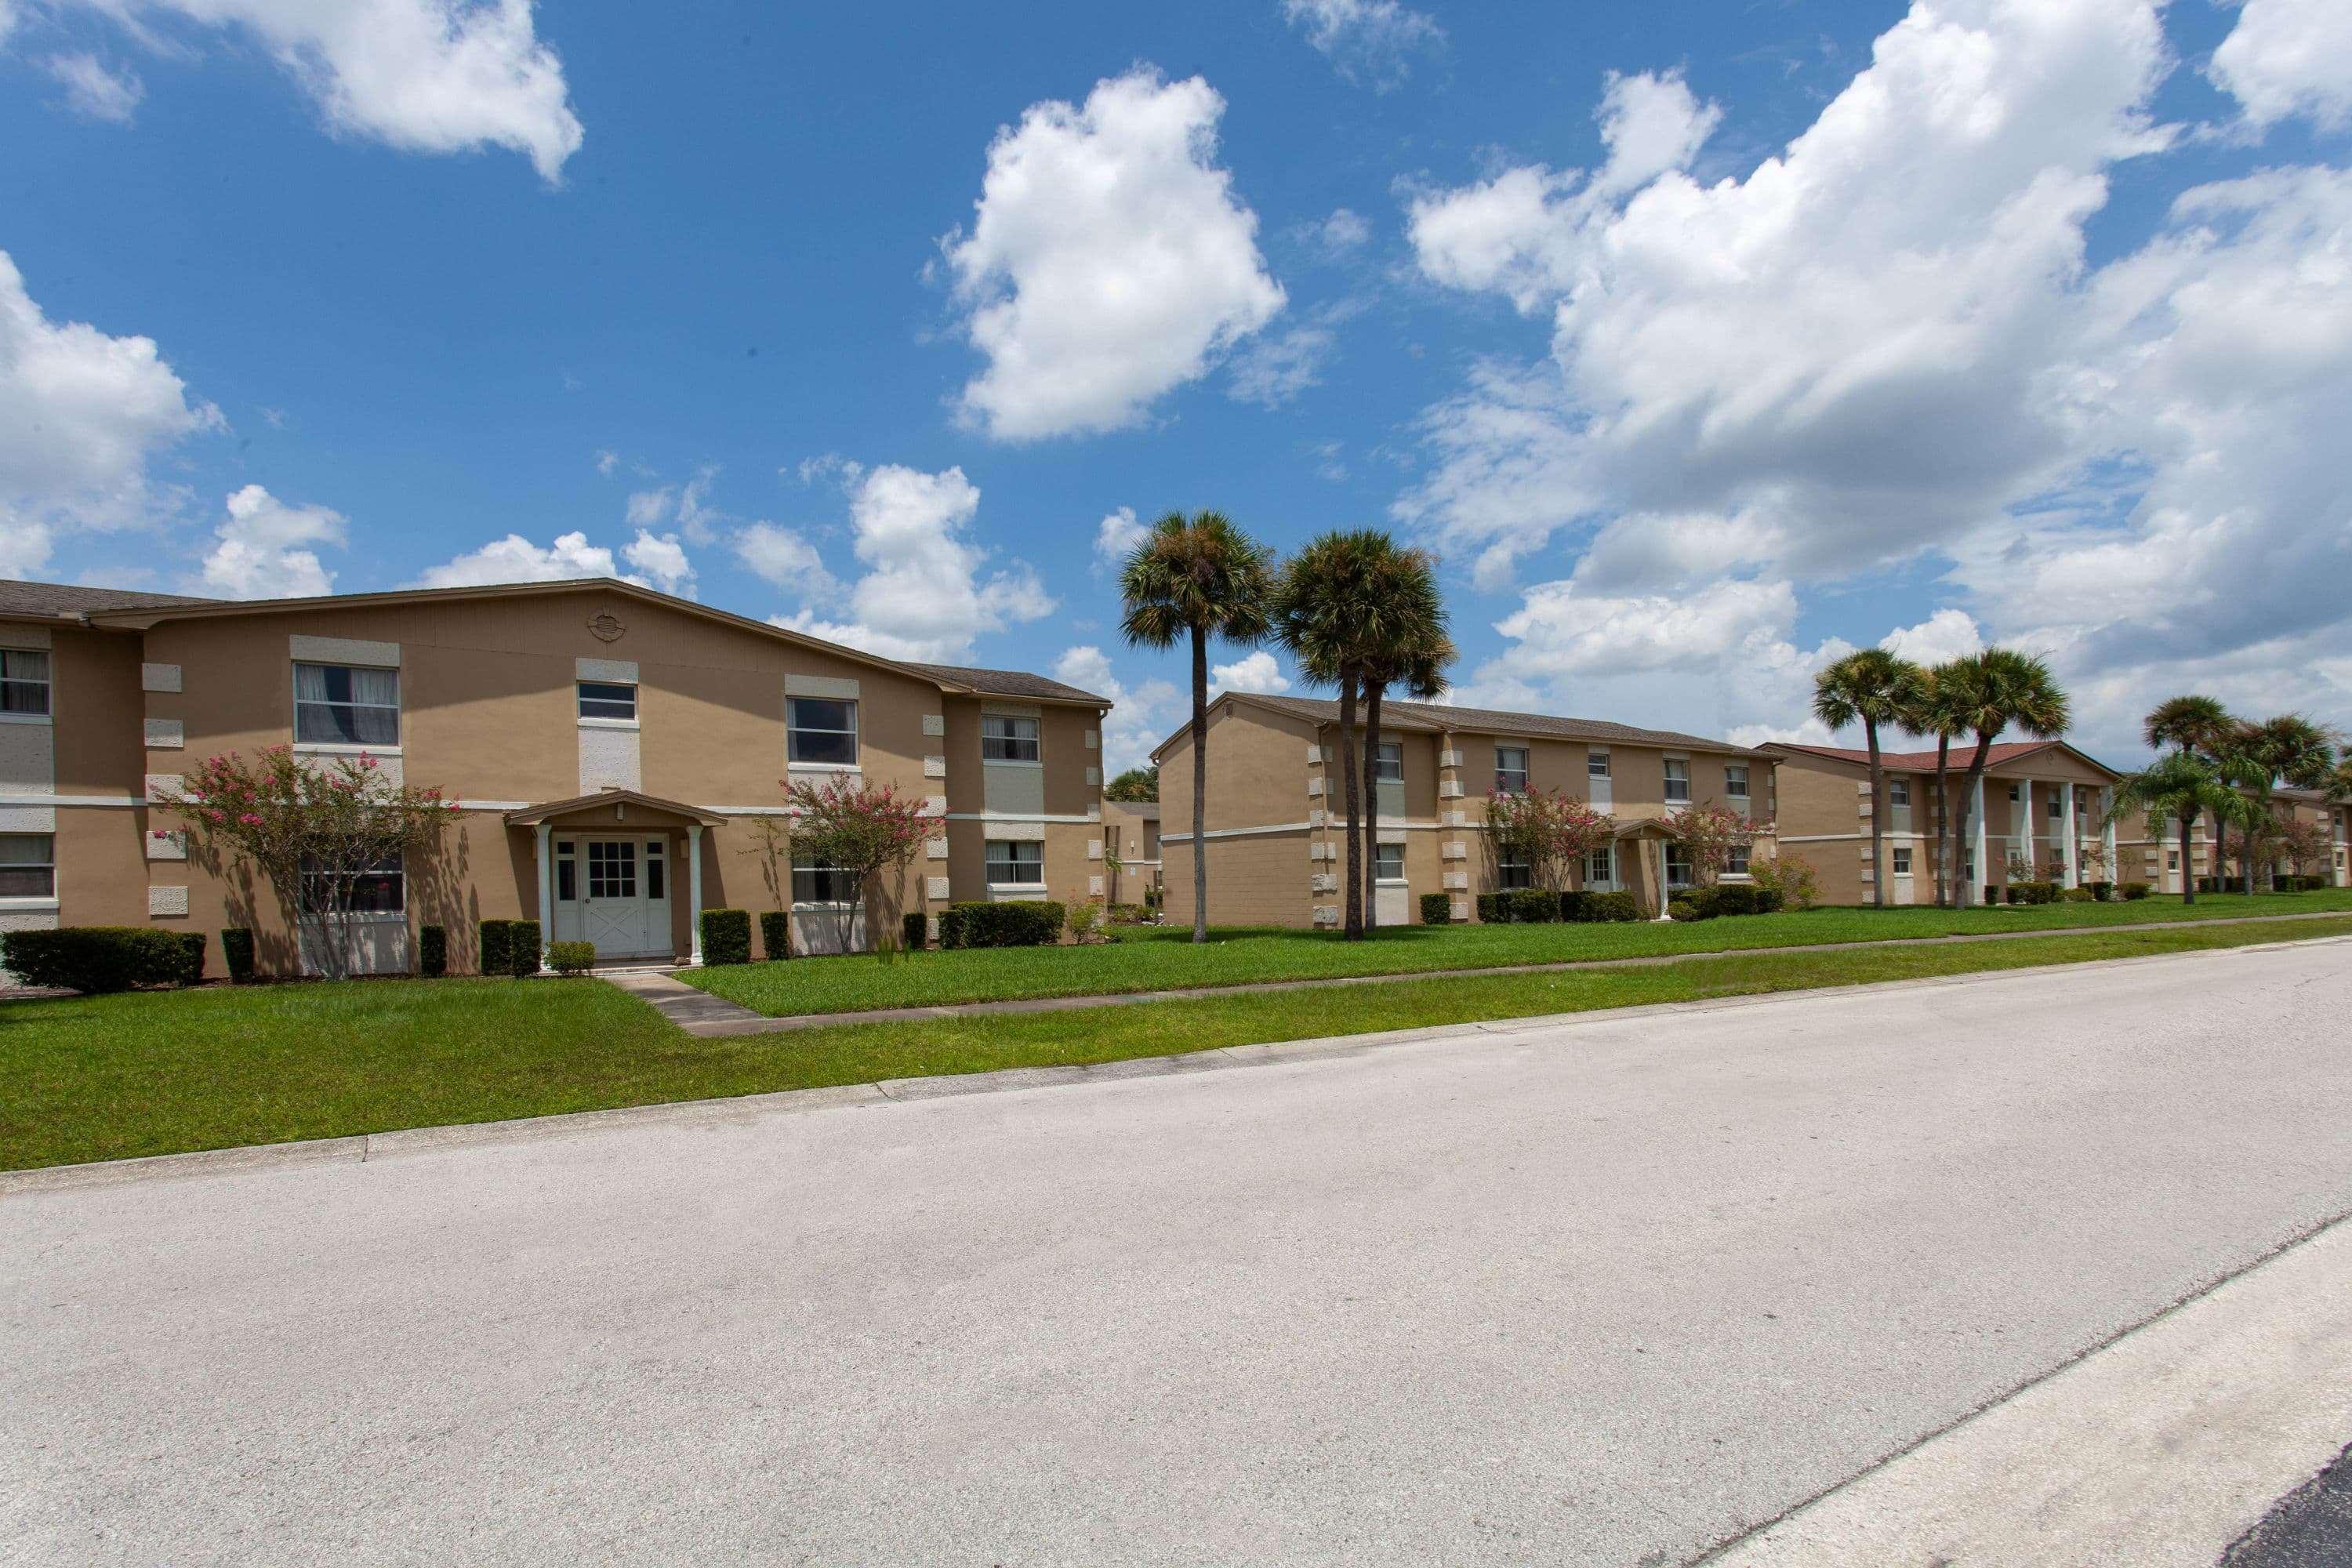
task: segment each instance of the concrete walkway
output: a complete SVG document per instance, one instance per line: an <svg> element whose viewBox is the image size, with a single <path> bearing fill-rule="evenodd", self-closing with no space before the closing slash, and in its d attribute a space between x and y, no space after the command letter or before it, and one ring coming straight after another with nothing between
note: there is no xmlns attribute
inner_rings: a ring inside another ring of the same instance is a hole
<svg viewBox="0 0 2352 1568"><path fill-rule="evenodd" d="M1125 993L1056 996L776 1016L760 1014L665 974L644 973L607 976L688 1033L702 1037L727 1037L851 1025L908 1022L1007 1014L1039 1014L1164 1002L1444 979L1457 979L1661 965L1771 954L1804 954L1963 944L1981 942L2071 937L2117 932L2210 928L2271 921L2352 918L2352 910L2237 917L1797 945L1251 983Z"/></svg>

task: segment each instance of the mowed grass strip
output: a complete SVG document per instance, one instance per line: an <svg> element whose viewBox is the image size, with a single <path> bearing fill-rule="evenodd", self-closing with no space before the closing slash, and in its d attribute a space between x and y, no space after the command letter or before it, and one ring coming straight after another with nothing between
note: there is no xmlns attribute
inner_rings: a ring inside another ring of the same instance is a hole
<svg viewBox="0 0 2352 1568"><path fill-rule="evenodd" d="M2352 934L2349 917L2172 931L2119 931L1952 946L1811 954L1759 954L1685 964L1401 983L1346 991L1262 994L1082 1011L857 1025L711 1040L684 1035L633 997L598 982L461 980L223 989L0 1005L0 1168L15 1168L1016 1067L1089 1064L1248 1044L2248 945Z"/></svg>
<svg viewBox="0 0 2352 1568"><path fill-rule="evenodd" d="M680 976L713 994L770 1016L786 1016L1053 996L1095 995L1272 981L1402 973L1891 940L2126 927L2158 921L2352 911L2352 889L2301 894L2203 896L2192 906L2174 895L2130 902L1948 910L1923 908L1875 910L1843 908L1680 923L1408 926L1381 930L1366 942L1349 943L1332 932L1259 928L1222 929L1209 944L1193 945L1188 928L1122 928L1116 942L1103 945L924 952L888 966L865 957L798 960L705 969Z"/></svg>

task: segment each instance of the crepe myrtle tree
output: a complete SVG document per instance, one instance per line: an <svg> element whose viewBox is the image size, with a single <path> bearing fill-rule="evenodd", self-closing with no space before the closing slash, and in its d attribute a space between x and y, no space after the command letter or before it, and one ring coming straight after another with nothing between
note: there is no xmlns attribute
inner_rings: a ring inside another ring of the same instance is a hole
<svg viewBox="0 0 2352 1568"><path fill-rule="evenodd" d="M1486 801L1485 838L1491 879L1498 887L1501 864L1524 864L1528 868L1529 886L1554 891L1566 890L1571 875L1580 870L1589 853L1613 841L1614 818L1559 792L1534 790L1492 795Z"/></svg>
<svg viewBox="0 0 2352 1568"><path fill-rule="evenodd" d="M2335 837L2330 821L2308 817L2282 820L2277 832L2277 849L2288 861L2294 875L2300 879L2323 874L2332 867Z"/></svg>
<svg viewBox="0 0 2352 1568"><path fill-rule="evenodd" d="M359 890L388 860L425 853L437 844L442 823L458 808L438 788L392 783L370 752L313 761L297 756L289 745L264 747L249 758L236 752L210 756L184 778L184 810L194 854L216 868L239 858L251 861L294 923L309 918L327 928L321 960L331 978L350 973L351 926Z"/></svg>
<svg viewBox="0 0 2352 1568"><path fill-rule="evenodd" d="M1760 836L1769 835L1773 828L1752 824L1748 818L1723 806L1711 805L1687 807L1668 815L1664 821L1684 849L1698 886L1713 886L1725 872L1734 847L1750 845Z"/></svg>
<svg viewBox="0 0 2352 1568"><path fill-rule="evenodd" d="M846 880L850 898L834 900L841 953L852 952L857 915L877 891L882 895L884 926L896 931L901 875L919 851L931 829L926 801L887 784L852 783L837 776L822 784L785 781L787 804L794 819L790 832L795 856L834 869Z"/></svg>

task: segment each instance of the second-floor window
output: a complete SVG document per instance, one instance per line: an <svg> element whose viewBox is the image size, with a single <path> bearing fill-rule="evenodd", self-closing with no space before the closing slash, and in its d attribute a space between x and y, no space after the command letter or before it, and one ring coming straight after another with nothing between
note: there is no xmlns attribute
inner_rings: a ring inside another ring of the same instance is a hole
<svg viewBox="0 0 2352 1568"><path fill-rule="evenodd" d="M857 703L852 700L793 697L787 700L788 763L856 767L858 763L858 724Z"/></svg>
<svg viewBox="0 0 2352 1568"><path fill-rule="evenodd" d="M2047 801L2047 815L2052 821L2063 821L2065 802L2063 796L2053 795Z"/></svg>
<svg viewBox="0 0 2352 1568"><path fill-rule="evenodd" d="M1380 782L1402 782L1402 747L1401 742L1382 742L1379 743L1375 765L1376 779Z"/></svg>
<svg viewBox="0 0 2352 1568"><path fill-rule="evenodd" d="M1039 762L1041 758L1039 721L1036 718L1008 715L984 714L982 718L982 757L989 761Z"/></svg>
<svg viewBox="0 0 2352 1568"><path fill-rule="evenodd" d="M299 663L295 664L295 740L300 743L394 748L400 743L399 671L388 668Z"/></svg>
<svg viewBox="0 0 2352 1568"><path fill-rule="evenodd" d="M1591 778L1606 780L1611 777L1611 753L1604 750L1590 750L1588 753L1588 774Z"/></svg>
<svg viewBox="0 0 2352 1568"><path fill-rule="evenodd" d="M1026 840L992 840L984 842L987 881L992 885L1017 886L1043 886L1043 843Z"/></svg>
<svg viewBox="0 0 2352 1568"><path fill-rule="evenodd" d="M1687 804L1690 799L1689 763L1686 759L1671 759L1664 760L1664 799L1668 804Z"/></svg>
<svg viewBox="0 0 2352 1568"><path fill-rule="evenodd" d="M1727 764L1725 793L1727 799L1744 802L1749 798L1749 769L1744 764Z"/></svg>
<svg viewBox="0 0 2352 1568"><path fill-rule="evenodd" d="M54 834L5 834L0 836L0 898L49 899L56 897Z"/></svg>
<svg viewBox="0 0 2352 1568"><path fill-rule="evenodd" d="M577 686L578 715L581 719L627 721L634 722L637 718L637 688L630 684L582 681Z"/></svg>
<svg viewBox="0 0 2352 1568"><path fill-rule="evenodd" d="M1889 802L1892 806L1907 808L1911 804L1910 785L1908 781L1901 779L1888 780Z"/></svg>
<svg viewBox="0 0 2352 1568"><path fill-rule="evenodd" d="M1526 747L1498 745L1495 751L1495 794L1521 794L1527 792L1529 781L1528 751Z"/></svg>
<svg viewBox="0 0 2352 1568"><path fill-rule="evenodd" d="M47 652L10 648L0 651L0 713L43 717L50 714L50 665Z"/></svg>

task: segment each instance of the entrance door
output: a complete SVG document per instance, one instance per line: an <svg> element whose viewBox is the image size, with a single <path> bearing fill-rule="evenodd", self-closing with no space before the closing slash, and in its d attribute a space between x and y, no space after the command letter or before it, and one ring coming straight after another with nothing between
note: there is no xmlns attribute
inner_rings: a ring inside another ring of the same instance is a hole
<svg viewBox="0 0 2352 1568"><path fill-rule="evenodd" d="M594 944L598 958L673 957L667 839L662 837L574 839L559 844L555 940L583 940Z"/></svg>

